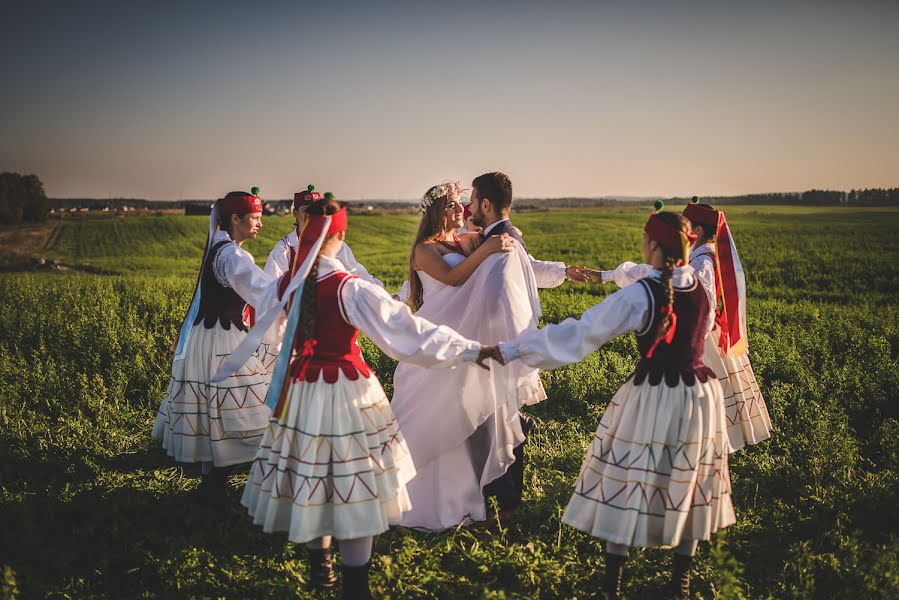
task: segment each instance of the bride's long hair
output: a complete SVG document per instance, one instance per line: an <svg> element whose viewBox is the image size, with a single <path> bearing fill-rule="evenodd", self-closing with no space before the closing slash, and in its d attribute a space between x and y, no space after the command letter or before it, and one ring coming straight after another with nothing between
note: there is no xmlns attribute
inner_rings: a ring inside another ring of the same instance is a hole
<svg viewBox="0 0 899 600"><path fill-rule="evenodd" d="M407 303L413 311L417 311L423 303L423 290L420 278L414 268L415 249L420 243L432 240L446 233L446 210L449 199L449 192L444 184L430 188L423 198L431 198L430 204L426 208L422 206L423 212L417 233L410 252L408 280L409 284L409 292Z"/></svg>

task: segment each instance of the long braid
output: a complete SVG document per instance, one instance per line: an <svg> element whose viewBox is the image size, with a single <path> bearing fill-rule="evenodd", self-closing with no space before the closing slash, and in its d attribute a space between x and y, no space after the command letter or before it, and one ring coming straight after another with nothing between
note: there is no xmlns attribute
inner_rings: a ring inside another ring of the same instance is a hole
<svg viewBox="0 0 899 600"><path fill-rule="evenodd" d="M317 311L317 280L319 261L317 256L305 281L301 301L301 323L304 340L314 339L318 316Z"/></svg>
<svg viewBox="0 0 899 600"><path fill-rule="evenodd" d="M664 263L660 274L661 291L656 299L659 313L654 334L654 345L659 343L666 337L672 324L672 316L674 308L674 289L672 281L673 271L679 266L686 263L687 257L684 250L677 252L670 251L662 247ZM689 222L681 216L670 212L658 212L657 217L671 226L685 233L689 231Z"/></svg>
<svg viewBox="0 0 899 600"><path fill-rule="evenodd" d="M317 256L305 281L301 298L301 320L300 325L304 340L315 339L318 316L317 309L317 282L319 266L319 256ZM309 205L306 209L307 215L330 215L338 211L340 207L330 194L326 194L324 198Z"/></svg>
<svg viewBox="0 0 899 600"><path fill-rule="evenodd" d="M659 308L661 318L657 319L656 329L654 336L654 342L659 342L665 337L671 324L671 312L673 311L674 297L674 290L672 280L673 272L677 265L677 259L673 257L666 257L665 262L660 275L660 282L662 286L661 297L656 299L656 303Z"/></svg>

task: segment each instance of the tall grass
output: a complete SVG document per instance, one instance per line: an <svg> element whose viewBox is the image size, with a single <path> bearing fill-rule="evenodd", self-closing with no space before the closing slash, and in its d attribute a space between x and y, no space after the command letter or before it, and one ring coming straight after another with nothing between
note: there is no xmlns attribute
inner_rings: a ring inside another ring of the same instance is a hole
<svg viewBox="0 0 899 600"><path fill-rule="evenodd" d="M198 473L171 463L148 434L169 373L168 348L185 307L203 243L203 217L161 217L65 224L52 251L65 261L118 272L114 277L61 273L0 275L0 562L0 594L27 597L308 597L301 587L307 576L303 550L253 527L236 502L245 474L232 476L230 505L224 513L203 507L192 496ZM772 440L731 456L737 524L699 549L695 592L705 598L899 598L899 408L899 302L897 211L736 207L727 211L749 278L750 350L776 428ZM435 536L395 529L376 540L373 581L393 598L583 598L594 592L603 567L597 541L559 522L590 436L606 404L631 370L638 353L632 337L619 338L581 363L543 374L550 399L531 410L540 427L528 449L524 520L500 532L460 529ZM533 254L541 258L606 267L638 258L644 213L624 209L514 215ZM349 240L358 259L393 287L403 279L416 219L412 217L353 217ZM625 583L631 597L656 597L666 579L670 552L634 551ZM570 284L541 292L546 323L576 315L614 290ZM262 263L268 247L291 227L289 219L267 219L262 238L247 246ZM389 388L394 363L363 340L364 353Z"/></svg>

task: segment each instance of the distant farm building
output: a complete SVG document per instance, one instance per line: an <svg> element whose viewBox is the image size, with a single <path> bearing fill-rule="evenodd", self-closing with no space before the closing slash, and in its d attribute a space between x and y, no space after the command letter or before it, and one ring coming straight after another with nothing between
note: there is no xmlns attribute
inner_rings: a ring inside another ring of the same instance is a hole
<svg viewBox="0 0 899 600"><path fill-rule="evenodd" d="M184 204L184 215L202 215L209 216L211 213L213 204L207 201L199 201L195 202L187 201Z"/></svg>

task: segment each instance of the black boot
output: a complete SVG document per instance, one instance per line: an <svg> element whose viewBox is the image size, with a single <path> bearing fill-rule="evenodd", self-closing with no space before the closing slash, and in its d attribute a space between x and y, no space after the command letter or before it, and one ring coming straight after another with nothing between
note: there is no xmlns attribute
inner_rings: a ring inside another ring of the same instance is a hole
<svg viewBox="0 0 899 600"><path fill-rule="evenodd" d="M308 548L310 574L309 585L309 589L314 590L320 590L333 588L337 580L337 576L333 569L332 553L330 548L314 549Z"/></svg>
<svg viewBox="0 0 899 600"><path fill-rule="evenodd" d="M669 597L677 599L686 599L690 598L690 587L691 573L690 571L693 560L693 556L686 556L675 553L672 565L672 578L670 584L670 590Z"/></svg>
<svg viewBox="0 0 899 600"><path fill-rule="evenodd" d="M363 565L354 567L341 565L341 569L343 581L343 593L342 597L346 600L372 600L372 597L369 586L369 574L370 562Z"/></svg>
<svg viewBox="0 0 899 600"><path fill-rule="evenodd" d="M210 472L202 476L201 482L197 489L198 498L205 503L216 506L224 505L227 500L228 482L228 478L234 468L229 466L227 467L213 467Z"/></svg>
<svg viewBox="0 0 899 600"><path fill-rule="evenodd" d="M603 578L602 597L606 600L616 600L619 598L623 573L624 565L627 559L623 556L606 552L605 557L606 566Z"/></svg>

